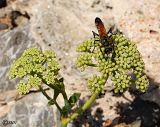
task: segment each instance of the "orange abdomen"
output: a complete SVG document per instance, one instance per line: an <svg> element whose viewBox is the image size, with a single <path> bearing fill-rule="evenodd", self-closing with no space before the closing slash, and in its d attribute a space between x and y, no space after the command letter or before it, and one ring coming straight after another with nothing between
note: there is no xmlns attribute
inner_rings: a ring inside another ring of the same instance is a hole
<svg viewBox="0 0 160 127"><path fill-rule="evenodd" d="M95 24L97 28L99 35L102 40L103 37L107 37L107 33L103 23L100 18L97 17L95 20Z"/></svg>

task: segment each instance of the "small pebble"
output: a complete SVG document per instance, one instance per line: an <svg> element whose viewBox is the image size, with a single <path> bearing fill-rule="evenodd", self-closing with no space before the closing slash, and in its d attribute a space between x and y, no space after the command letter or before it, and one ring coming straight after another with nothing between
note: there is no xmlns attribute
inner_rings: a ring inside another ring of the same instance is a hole
<svg viewBox="0 0 160 127"><path fill-rule="evenodd" d="M4 23L0 23L0 30L4 30L9 28L9 26L8 25Z"/></svg>

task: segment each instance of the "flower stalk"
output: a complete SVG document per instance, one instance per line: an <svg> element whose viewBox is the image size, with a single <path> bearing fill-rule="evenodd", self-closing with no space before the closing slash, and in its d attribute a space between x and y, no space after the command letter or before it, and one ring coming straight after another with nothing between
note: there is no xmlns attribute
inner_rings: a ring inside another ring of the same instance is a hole
<svg viewBox="0 0 160 127"><path fill-rule="evenodd" d="M61 118L61 127L66 127L68 123L72 121L74 119L79 115L81 114L90 107L91 107L92 103L93 104L100 92L99 90L99 92L97 91L91 94L93 95L88 99L84 105L77 110L77 111L67 118Z"/></svg>

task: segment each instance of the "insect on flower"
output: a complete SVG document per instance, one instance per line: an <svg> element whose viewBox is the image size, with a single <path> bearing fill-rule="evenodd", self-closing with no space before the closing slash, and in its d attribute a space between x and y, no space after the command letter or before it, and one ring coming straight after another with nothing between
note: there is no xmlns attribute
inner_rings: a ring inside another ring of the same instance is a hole
<svg viewBox="0 0 160 127"><path fill-rule="evenodd" d="M114 26L111 27L108 31L108 33L106 30L103 23L100 18L96 17L95 20L95 24L99 34L98 34L93 31L92 30L94 38L97 36L101 37L100 38L100 41L102 45L101 47L100 49L102 53L102 50L101 49L103 46L105 49L105 51L104 51L107 55L112 52L112 51L114 47L113 43L110 43L109 38L110 40L110 38L113 33L112 32L114 28ZM94 42L95 44L96 39Z"/></svg>

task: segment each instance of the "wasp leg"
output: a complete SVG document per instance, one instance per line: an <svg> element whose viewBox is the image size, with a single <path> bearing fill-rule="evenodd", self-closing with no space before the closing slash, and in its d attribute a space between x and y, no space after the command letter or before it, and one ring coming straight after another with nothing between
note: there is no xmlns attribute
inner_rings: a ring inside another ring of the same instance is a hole
<svg viewBox="0 0 160 127"><path fill-rule="evenodd" d="M107 33L108 36L109 34L112 35L113 33L113 31L115 27L115 25L111 26Z"/></svg>
<svg viewBox="0 0 160 127"><path fill-rule="evenodd" d="M123 32L117 28L116 27L115 34L123 34Z"/></svg>
<svg viewBox="0 0 160 127"><path fill-rule="evenodd" d="M92 31L94 38L96 37L94 36L99 36L96 32Z"/></svg>
<svg viewBox="0 0 160 127"><path fill-rule="evenodd" d="M108 47L104 49L106 50L104 51L107 55L112 52L113 48L112 47Z"/></svg>
<svg viewBox="0 0 160 127"><path fill-rule="evenodd" d="M100 50L102 54L106 61L108 59L108 53L109 55L108 49L106 46L103 52L102 49L103 47L104 49L104 46L100 46ZM107 55L107 56L105 55L106 53Z"/></svg>
<svg viewBox="0 0 160 127"><path fill-rule="evenodd" d="M95 42L98 40L95 40L95 37L100 35L98 35L98 34L93 31L92 31L94 38L94 46L95 44ZM95 45L92 51L93 53L94 51L95 47Z"/></svg>
<svg viewBox="0 0 160 127"><path fill-rule="evenodd" d="M114 25L112 26L111 26L107 33L108 35L109 33L111 37L112 34L122 34L124 33L120 30ZM114 31L114 32L113 33L113 31Z"/></svg>

